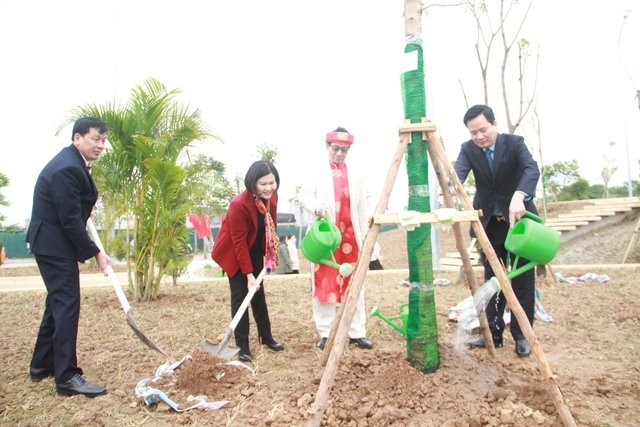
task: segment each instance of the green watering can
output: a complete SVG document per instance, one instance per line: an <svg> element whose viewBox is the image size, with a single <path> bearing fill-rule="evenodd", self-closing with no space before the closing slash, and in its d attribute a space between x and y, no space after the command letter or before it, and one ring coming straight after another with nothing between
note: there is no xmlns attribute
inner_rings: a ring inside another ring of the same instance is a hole
<svg viewBox="0 0 640 427"><path fill-rule="evenodd" d="M511 279L529 270L537 265L544 265L551 261L555 256L559 248L560 242L560 235L557 231L545 226L542 219L531 212L525 211L524 217L517 221L508 232L504 245L507 250L516 256L512 265L517 266L520 257L530 260L530 262L509 272L507 276Z"/></svg>
<svg viewBox="0 0 640 427"><path fill-rule="evenodd" d="M300 246L302 252L305 258L311 262L318 264L322 263L337 269L342 277L348 277L352 272L352 267L350 263L337 264L332 253L337 249L341 242L341 234L338 228L327 218L318 217L310 227L301 241Z"/></svg>
<svg viewBox="0 0 640 427"><path fill-rule="evenodd" d="M405 303L400 305L400 316L390 317L384 316L380 311L378 307L374 307L370 313L371 316L376 316L380 318L386 322L396 330L400 332L402 335L406 336L406 326L408 322L409 310L409 304ZM399 326L394 320L401 319L402 326Z"/></svg>

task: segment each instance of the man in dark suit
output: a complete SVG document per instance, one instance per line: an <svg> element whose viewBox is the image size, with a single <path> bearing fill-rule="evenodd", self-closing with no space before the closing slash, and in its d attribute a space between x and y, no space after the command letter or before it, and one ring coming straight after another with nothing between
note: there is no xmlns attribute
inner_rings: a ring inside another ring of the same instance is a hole
<svg viewBox="0 0 640 427"><path fill-rule="evenodd" d="M57 393L64 395L82 394L91 398L106 393L106 389L86 381L82 376L83 372L77 365L76 347L80 306L79 263L95 257L99 268L104 271L111 261L90 238L86 230L86 223L99 196L90 173L90 162L99 158L104 149L108 129L106 124L97 118L85 117L75 121L72 133L72 144L62 149L42 170L35 185L32 213L27 235L27 240L34 255L47 291L45 307L30 366L30 376L36 382L50 376L55 376Z"/></svg>
<svg viewBox="0 0 640 427"><path fill-rule="evenodd" d="M456 173L461 182L465 181L469 172L473 171L476 189L473 203L474 209L482 209L481 222L489 240L498 257L507 265L507 253L504 243L510 226L524 215L525 210L537 214L533 199L540 174L539 168L525 144L522 136L498 133L496 120L492 109L485 105L475 105L468 110L464 116L464 123L470 133L471 139L462 144L455 166ZM512 279L512 288L526 315L533 326L535 301L535 277L532 269ZM504 296L501 292L492 297L485 310L495 347L503 347L503 333L505 325L503 318L506 302ZM512 316L510 328L515 344L515 351L519 357L528 357L531 351L516 318ZM482 253L485 280L489 280L495 273ZM484 337L466 343L471 348L485 346ZM518 266L526 264L528 260L520 259Z"/></svg>

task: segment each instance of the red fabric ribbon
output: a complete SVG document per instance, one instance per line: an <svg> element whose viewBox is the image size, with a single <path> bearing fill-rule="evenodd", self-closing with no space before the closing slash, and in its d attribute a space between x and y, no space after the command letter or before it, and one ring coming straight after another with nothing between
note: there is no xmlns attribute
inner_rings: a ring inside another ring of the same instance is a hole
<svg viewBox="0 0 640 427"><path fill-rule="evenodd" d="M255 203L258 211L264 215L265 219L265 249L264 253L265 259L265 268L269 271L273 271L279 264L277 231L272 217L270 213L270 200L268 201L266 207L260 197L255 197Z"/></svg>
<svg viewBox="0 0 640 427"><path fill-rule="evenodd" d="M341 233L341 243L333 254L335 260L337 264L350 263L353 267L357 263L359 251L351 218L350 205L350 196L347 169L346 163L331 164L334 186L336 218L335 222ZM314 297L323 302L340 302L349 284L351 276L343 277L339 274L339 270L325 264L316 264L315 269L315 288Z"/></svg>

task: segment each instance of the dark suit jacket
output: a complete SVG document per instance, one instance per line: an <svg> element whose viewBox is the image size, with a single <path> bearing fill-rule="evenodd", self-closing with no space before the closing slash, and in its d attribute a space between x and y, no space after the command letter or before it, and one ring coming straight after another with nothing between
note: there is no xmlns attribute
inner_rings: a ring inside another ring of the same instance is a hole
<svg viewBox="0 0 640 427"><path fill-rule="evenodd" d="M98 194L92 178L85 168L85 162L77 148L72 144L60 151L41 171L35 186L31 219L27 233L27 238L32 254L51 256L83 262L97 254L99 250L86 231L86 223L97 200Z"/></svg>
<svg viewBox="0 0 640 427"><path fill-rule="evenodd" d="M475 179L476 191L473 202L474 209L482 209L481 223L486 227L492 214L494 202L508 220L509 207L511 199L515 191L521 191L530 196L535 196L536 187L540 174L538 166L525 144L522 136L508 134L498 134L494 149L493 174L491 172L487 163L483 149L474 144L471 140L463 143L454 168L460 181L464 182L468 174L472 169ZM532 199L524 202L526 210L538 214Z"/></svg>
<svg viewBox="0 0 640 427"><path fill-rule="evenodd" d="M240 269L244 275L254 272L249 251L257 238L258 226L258 212L253 195L245 190L234 197L229 206L225 217L222 222L220 230L216 238L211 255L213 260L230 276L234 276ZM270 200L270 212L275 224L277 221L277 204L278 198L277 194L273 194Z"/></svg>

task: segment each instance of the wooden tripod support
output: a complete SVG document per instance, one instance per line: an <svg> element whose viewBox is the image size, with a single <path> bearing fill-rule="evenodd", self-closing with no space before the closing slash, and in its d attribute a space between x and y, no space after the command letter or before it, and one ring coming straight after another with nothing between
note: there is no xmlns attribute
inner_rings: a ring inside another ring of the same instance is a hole
<svg viewBox="0 0 640 427"><path fill-rule="evenodd" d="M447 185L451 184L466 210L456 215L452 219L456 245L461 257L471 293L475 291L476 285L470 258L464 245L460 222L470 222L477 238L498 280L509 307L517 319L532 350L551 398L565 426L576 426L572 414L564 403L562 395L526 315L514 293L504 267L495 253L473 208L472 204L446 156L435 125L424 118L422 123L412 123L406 122L400 130L400 139L385 180L381 196L376 206L369 230L365 236L359 257L348 288L338 311L324 349L322 362L325 367L318 389L314 403L310 411L309 426L320 426L347 338L349 327L355 313L358 298L362 289L368 266L382 223L397 222L393 216L384 215L406 147L411 142L411 132L421 132L423 140L428 140L429 156L435 169L444 197L446 207L453 207L453 197ZM480 310L478 315L482 332L490 355L495 358L495 352L484 310ZM421 222L440 222L436 215L430 214L421 214Z"/></svg>

